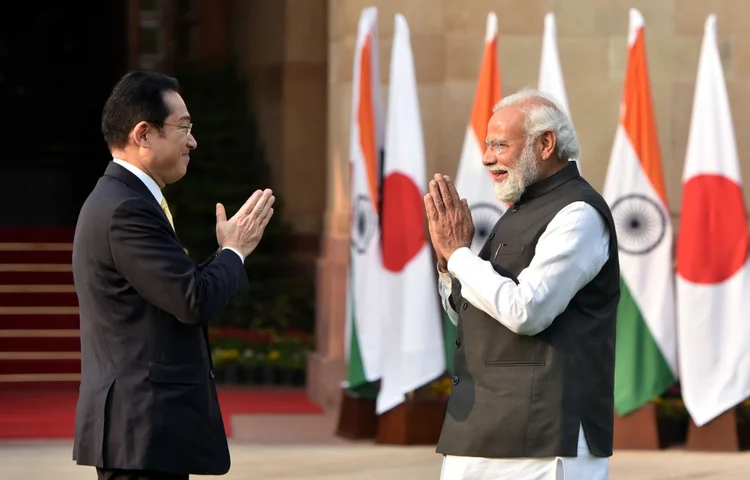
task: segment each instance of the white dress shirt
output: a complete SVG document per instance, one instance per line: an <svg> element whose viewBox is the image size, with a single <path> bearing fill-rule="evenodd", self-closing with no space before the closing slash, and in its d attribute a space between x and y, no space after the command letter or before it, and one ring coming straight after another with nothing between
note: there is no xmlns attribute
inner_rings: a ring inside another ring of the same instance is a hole
<svg viewBox="0 0 750 480"><path fill-rule="evenodd" d="M153 178L135 166L123 160L117 158L113 158L113 162L123 167L135 175L148 189L154 197L160 207L164 197L160 188ZM228 249L236 253L244 264L245 257L237 250L231 247L224 247L221 249Z"/></svg>
<svg viewBox="0 0 750 480"><path fill-rule="evenodd" d="M609 228L595 208L584 202L574 202L559 211L550 222L538 241L532 262L518 276L518 283L497 273L489 261L482 260L468 248L460 248L451 255L447 265L448 273L441 272L438 286L443 306L453 323L457 325L458 315L448 302L453 277L460 281L462 297L518 335L535 335L549 327L555 318L563 312L575 294L596 276L609 258ZM591 455L581 427L579 434L577 457L509 459L445 456L440 480L605 480L609 478L609 459Z"/></svg>

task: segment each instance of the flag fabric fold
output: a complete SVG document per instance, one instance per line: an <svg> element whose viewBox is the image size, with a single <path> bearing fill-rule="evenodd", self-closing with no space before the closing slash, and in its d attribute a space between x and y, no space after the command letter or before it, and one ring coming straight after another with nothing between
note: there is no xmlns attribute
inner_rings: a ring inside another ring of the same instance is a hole
<svg viewBox="0 0 750 480"><path fill-rule="evenodd" d="M408 25L402 14L395 14L392 47L385 144L382 221L384 278L384 290L388 311L383 324L383 362L382 377L376 405L376 414L382 414L402 403L408 394L441 375L445 370L441 321L436 283L436 274L431 247L427 239L423 197L427 193L424 143L413 58Z"/></svg>
<svg viewBox="0 0 750 480"><path fill-rule="evenodd" d="M347 376L345 387L354 392L374 399L375 393L372 383L381 377L383 298L382 286L383 276L379 203L380 191L380 156L383 146L383 114L380 99L377 33L377 8L371 7L362 11L359 21L353 72L350 138L351 226L350 264L348 279L347 312L345 338L345 350L347 362Z"/></svg>
<svg viewBox="0 0 750 480"><path fill-rule="evenodd" d="M750 323L747 318L750 301L750 268L748 264L748 229L736 142L724 76L717 44L716 17L709 14L705 23L696 81L683 176L683 191L680 228L677 245L678 338L681 388L685 405L696 425L702 426L750 396Z"/></svg>
<svg viewBox="0 0 750 480"><path fill-rule="evenodd" d="M610 205L618 236L621 277L621 298L618 306L615 385L615 407L620 415L628 414L664 392L677 381L676 331L673 256L673 233L666 194L646 57L643 18L639 11L630 9L627 64L620 115L602 195Z"/></svg>

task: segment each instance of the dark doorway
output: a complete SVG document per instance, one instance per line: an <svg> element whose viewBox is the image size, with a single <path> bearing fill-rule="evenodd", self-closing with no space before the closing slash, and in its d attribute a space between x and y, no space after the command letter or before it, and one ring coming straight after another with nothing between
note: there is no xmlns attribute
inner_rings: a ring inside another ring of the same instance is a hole
<svg viewBox="0 0 750 480"><path fill-rule="evenodd" d="M107 165L109 154L101 136L99 123L103 104L111 88L127 67L127 0L107 0L95 2L24 2L14 5L18 13L0 16L0 227L15 226L62 226L74 224L81 204Z"/></svg>

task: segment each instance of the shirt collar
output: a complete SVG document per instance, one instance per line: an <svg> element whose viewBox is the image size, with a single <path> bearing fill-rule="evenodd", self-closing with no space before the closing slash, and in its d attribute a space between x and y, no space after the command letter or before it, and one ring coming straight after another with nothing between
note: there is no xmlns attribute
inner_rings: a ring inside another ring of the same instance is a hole
<svg viewBox="0 0 750 480"><path fill-rule="evenodd" d="M157 183L147 174L132 164L117 158L113 158L113 162L116 163L129 171L139 178L152 194L160 206L163 199L163 195Z"/></svg>

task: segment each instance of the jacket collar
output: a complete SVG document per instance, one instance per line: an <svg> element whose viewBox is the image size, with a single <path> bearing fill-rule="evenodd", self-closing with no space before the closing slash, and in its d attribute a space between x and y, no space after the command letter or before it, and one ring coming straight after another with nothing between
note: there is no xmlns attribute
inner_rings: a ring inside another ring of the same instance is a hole
<svg viewBox="0 0 750 480"><path fill-rule="evenodd" d="M578 168L575 162L569 161L567 165L557 172L550 176L536 182L527 187L518 203L523 203L532 199L548 193L571 180L580 176Z"/></svg>
<svg viewBox="0 0 750 480"><path fill-rule="evenodd" d="M105 171L104 175L112 177L122 181L132 188L153 201L158 204L157 200L145 184L135 175L120 165L111 160Z"/></svg>

